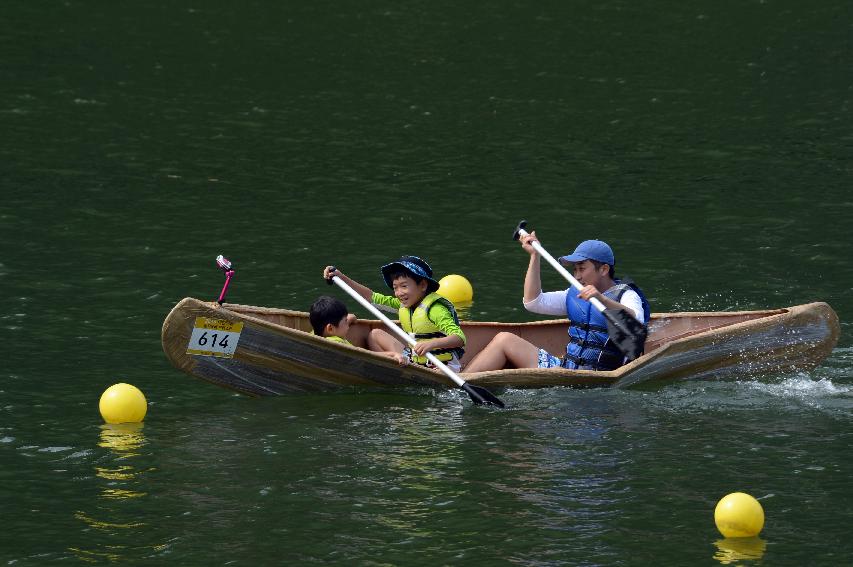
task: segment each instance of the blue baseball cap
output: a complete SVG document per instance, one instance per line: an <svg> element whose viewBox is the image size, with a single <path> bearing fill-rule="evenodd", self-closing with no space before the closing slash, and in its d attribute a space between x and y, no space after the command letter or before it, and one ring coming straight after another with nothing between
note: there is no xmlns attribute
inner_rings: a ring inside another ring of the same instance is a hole
<svg viewBox="0 0 853 567"><path fill-rule="evenodd" d="M434 279L432 270L427 262L416 256L402 256L400 259L385 265L381 267L381 272L384 280L389 288L393 289L393 283L391 279L391 274L401 270L427 280L428 284L427 293L435 292L440 287L439 283Z"/></svg>
<svg viewBox="0 0 853 567"><path fill-rule="evenodd" d="M594 260L608 265L615 266L615 258L611 247L605 242L598 240L587 240L580 243L572 254L558 258L562 264L580 262L586 260Z"/></svg>

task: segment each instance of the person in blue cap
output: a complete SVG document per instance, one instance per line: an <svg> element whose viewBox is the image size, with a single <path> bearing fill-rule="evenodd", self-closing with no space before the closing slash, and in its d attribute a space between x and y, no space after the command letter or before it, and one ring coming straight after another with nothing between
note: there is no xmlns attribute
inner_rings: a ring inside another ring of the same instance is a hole
<svg viewBox="0 0 853 567"><path fill-rule="evenodd" d="M571 286L565 291L542 292L540 273L540 257L531 244L537 237L533 232L520 239L522 246L531 256L525 279L523 303L527 310L538 314L567 316L570 321L569 335L565 353L559 357L510 332L500 332L466 366L465 373L502 369L506 367L525 368L559 368L594 370L611 370L624 365L625 357L609 338L607 323L603 315L588 301L595 296L607 309L625 310L642 324L648 324L650 309L642 291L631 281L617 279L615 273L615 259L611 246L600 240L587 240L580 243L573 253L559 258L560 263L569 266L575 278L584 286L580 292Z"/></svg>
<svg viewBox="0 0 853 567"><path fill-rule="evenodd" d="M380 329L373 329L368 336L367 341L369 350L381 352L402 352L413 363L431 367L425 353L430 352L454 371L460 371L466 338L460 326L458 316L452 303L436 292L439 286L428 263L417 256L404 256L381 267L381 274L387 286L393 290L394 296L380 294L353 280L332 266L324 268L324 278L329 279L334 275L341 278L364 298L381 307L397 310L400 324L404 331L414 337L417 343L413 348L406 347L389 333Z"/></svg>

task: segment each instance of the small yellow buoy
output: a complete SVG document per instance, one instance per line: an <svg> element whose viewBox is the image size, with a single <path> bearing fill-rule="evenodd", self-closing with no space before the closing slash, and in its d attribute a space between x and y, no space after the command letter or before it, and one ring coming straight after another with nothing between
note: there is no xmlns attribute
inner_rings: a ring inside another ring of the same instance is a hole
<svg viewBox="0 0 853 567"><path fill-rule="evenodd" d="M99 406L100 413L106 422L112 424L141 422L144 418L147 411L147 402L142 392L134 386L126 383L117 383L105 390L100 399Z"/></svg>
<svg viewBox="0 0 853 567"><path fill-rule="evenodd" d="M762 506L753 496L740 492L736 492L727 495L720 500L715 509L714 517L717 528L724 537L740 538L757 536L763 527L765 518Z"/></svg>
<svg viewBox="0 0 853 567"><path fill-rule="evenodd" d="M469 281L464 276L453 274L445 276L439 280L440 287L437 292L455 304L466 304L472 302L473 298L473 288Z"/></svg>

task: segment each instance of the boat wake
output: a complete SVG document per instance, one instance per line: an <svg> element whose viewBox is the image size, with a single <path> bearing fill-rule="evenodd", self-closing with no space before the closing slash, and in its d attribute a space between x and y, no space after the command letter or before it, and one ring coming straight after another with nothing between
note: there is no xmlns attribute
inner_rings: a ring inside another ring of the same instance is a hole
<svg viewBox="0 0 853 567"><path fill-rule="evenodd" d="M814 411L836 418L849 419L853 414L853 386L850 382L851 367L835 368L828 367L806 372L779 375L760 379L708 381L686 381L668 386L656 392L632 392L642 395L644 404L669 412L683 414L738 411L756 411L789 412Z"/></svg>
<svg viewBox="0 0 853 567"><path fill-rule="evenodd" d="M784 378L781 382L775 383L757 382L745 382L744 386L752 390L783 398L794 398L806 403L817 402L833 398L841 398L848 397L853 401L853 386L839 385L834 384L828 377L816 380L806 374L800 374L795 376Z"/></svg>

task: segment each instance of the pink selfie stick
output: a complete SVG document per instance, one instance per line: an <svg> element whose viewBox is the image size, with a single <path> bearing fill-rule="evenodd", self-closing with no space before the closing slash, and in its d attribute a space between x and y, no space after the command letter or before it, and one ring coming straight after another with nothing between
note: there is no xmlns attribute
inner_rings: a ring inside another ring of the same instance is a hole
<svg viewBox="0 0 853 567"><path fill-rule="evenodd" d="M223 303L231 280L235 273L233 269L230 261L226 259L223 255L219 255L216 259L217 266L225 273L226 278L217 302L220 306Z"/></svg>

